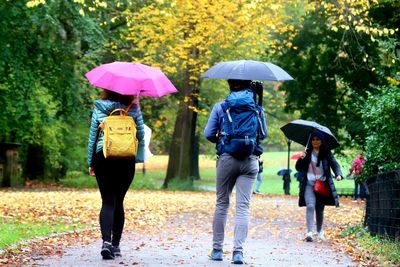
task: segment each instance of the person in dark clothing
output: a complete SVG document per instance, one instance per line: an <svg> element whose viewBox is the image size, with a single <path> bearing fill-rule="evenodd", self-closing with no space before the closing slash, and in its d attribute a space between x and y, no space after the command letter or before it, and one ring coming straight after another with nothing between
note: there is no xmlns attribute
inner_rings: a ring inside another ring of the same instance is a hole
<svg viewBox="0 0 400 267"><path fill-rule="evenodd" d="M258 193L256 194L260 193L260 187L263 181L262 180L263 164L263 159L262 161L259 157L258 162L259 160L259 171L257 175L257 178L255 187L255 191L252 193Z"/></svg>
<svg viewBox="0 0 400 267"><path fill-rule="evenodd" d="M112 91L104 90L103 99L95 101L95 106L92 115L89 135L88 150L88 156L89 174L96 177L102 200L102 205L99 217L102 237L103 242L101 252L103 259L113 259L117 256L121 256L121 251L119 246L124 226L125 217L123 201L135 174L135 162L143 162L144 152L144 129L142 116L138 105L132 103L133 97L121 95ZM106 159L103 154L103 135L98 133L100 124L114 109L130 107L127 114L135 120L137 129L137 138L139 142L137 154L135 158L131 159Z"/></svg>
<svg viewBox="0 0 400 267"><path fill-rule="evenodd" d="M290 172L286 172L283 176L283 186L284 194L286 195L290 195L290 182L291 184Z"/></svg>
<svg viewBox="0 0 400 267"><path fill-rule="evenodd" d="M307 229L306 242L313 242L313 233L314 211L316 215L316 226L319 240L324 240L323 225L324 209L325 205L332 205L339 206L339 200L331 174L331 168L334 173L337 181L342 180L342 173L339 165L332 153L325 144L323 133L316 131L311 134L309 143L306 150L302 152L300 157L297 161L295 166L297 171L300 172L303 178L300 183L299 202L299 207L306 206L306 219ZM327 198L315 194L313 190L314 184L317 179L324 181L329 185L331 196Z"/></svg>

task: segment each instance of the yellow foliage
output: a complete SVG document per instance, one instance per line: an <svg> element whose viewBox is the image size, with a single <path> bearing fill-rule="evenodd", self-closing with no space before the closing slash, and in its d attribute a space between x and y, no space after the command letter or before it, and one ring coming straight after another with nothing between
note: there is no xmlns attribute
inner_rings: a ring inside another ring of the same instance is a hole
<svg viewBox="0 0 400 267"><path fill-rule="evenodd" d="M37 7L38 6L42 4L44 4L47 2L44 0L30 0L32 1L29 1L26 3L26 7L31 8Z"/></svg>
<svg viewBox="0 0 400 267"><path fill-rule="evenodd" d="M389 84L396 86L399 86L400 84L400 80L397 79L397 80L391 77L387 77L387 82L388 80ZM397 73L398 76L400 73Z"/></svg>
<svg viewBox="0 0 400 267"><path fill-rule="evenodd" d="M129 13L127 17L130 32L123 38L133 43L133 54L144 55L133 59L150 65L159 64L163 71L168 74L183 73L180 79L187 81L193 85L197 85L201 74L212 65L221 61L240 59L258 59L263 52L271 29L283 27L284 7L285 1L281 0L277 1L271 0L256 2L249 0L236 1L224 0L218 1L200 0L196 1L186 0L173 0L169 1L159 1L143 8L136 13Z"/></svg>
<svg viewBox="0 0 400 267"><path fill-rule="evenodd" d="M328 21L330 21L330 25L326 25L336 32L340 27L341 28L347 31L354 30L357 32L362 32L367 34L371 36L371 40L375 40L372 35L379 36L389 35L393 35L396 29L379 28L375 26L375 25L369 16L369 10L371 7L371 5L378 4L378 1L362 0L354 0L350 1L346 0L338 0L333 4L329 4L325 3L321 5L325 9L324 13L328 15ZM345 16L342 14L346 14Z"/></svg>

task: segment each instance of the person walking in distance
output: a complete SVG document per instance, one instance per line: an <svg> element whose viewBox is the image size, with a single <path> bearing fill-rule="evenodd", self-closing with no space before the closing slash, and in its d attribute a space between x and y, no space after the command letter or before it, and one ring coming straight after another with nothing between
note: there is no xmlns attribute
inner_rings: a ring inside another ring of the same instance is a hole
<svg viewBox="0 0 400 267"><path fill-rule="evenodd" d="M209 256L211 260L219 261L223 260L223 247L226 223L232 190L236 185L236 209L233 244L232 263L237 264L243 264L243 250L248 231L250 215L249 207L253 189L253 185L259 171L259 164L258 157L263 153L262 148L259 144L260 140L266 138L266 124L264 110L254 102L254 94L251 88L251 81L245 80L227 80L230 88L230 93L225 100L214 105L204 132L205 137L210 141L216 144L216 148L218 157L217 161L216 180L216 203L213 221L213 239L212 250Z"/></svg>
<svg viewBox="0 0 400 267"><path fill-rule="evenodd" d="M88 155L89 175L95 176L101 194L102 204L99 217L101 233L103 242L101 252L103 259L114 259L114 257L121 256L120 242L124 226L125 219L123 202L126 194L131 184L135 174L135 162L143 162L144 150L144 129L142 116L138 105L133 103L133 96L122 95L108 90L104 90L102 99L95 101L91 119L88 147ZM103 135L99 130L99 126L103 121L105 117L109 116L110 112L120 108L125 109L128 115L134 119L137 129L136 136L138 140L138 148L136 157L127 159L123 158L113 159L105 158L103 154Z"/></svg>
<svg viewBox="0 0 400 267"><path fill-rule="evenodd" d="M362 203L366 200L366 192L364 184L361 182L359 182L357 178L363 174L364 170L364 166L363 166L365 162L364 156L361 152L354 160L350 169L348 175L349 176L353 175L354 179L354 198L353 202L358 202L358 198L360 197Z"/></svg>
<svg viewBox="0 0 400 267"><path fill-rule="evenodd" d="M306 224L307 228L306 241L311 243L313 240L314 211L316 216L316 228L319 240L324 240L323 222L324 218L324 211L325 205L332 205L339 206L339 199L331 175L331 168L334 173L337 181L342 180L342 173L340 167L332 153L326 146L323 133L319 131L316 131L311 134L309 143L306 150L302 152L300 157L296 163L296 170L300 172L303 178L300 183L299 202L299 206L306 206ZM325 197L321 196L314 192L314 185L317 179L323 181L328 185L330 192L330 197Z"/></svg>
<svg viewBox="0 0 400 267"><path fill-rule="evenodd" d="M259 171L257 175L256 186L255 184L255 189L254 193L259 194L260 192L260 187L263 181L262 182L262 177L263 167L264 169L263 164L263 159L262 161L259 157Z"/></svg>

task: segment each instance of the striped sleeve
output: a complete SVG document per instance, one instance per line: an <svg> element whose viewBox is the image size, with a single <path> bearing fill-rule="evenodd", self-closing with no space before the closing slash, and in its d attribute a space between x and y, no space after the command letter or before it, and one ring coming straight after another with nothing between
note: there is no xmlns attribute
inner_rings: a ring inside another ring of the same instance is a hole
<svg viewBox="0 0 400 267"><path fill-rule="evenodd" d="M88 145L88 149L87 162L89 167L92 166L93 162L92 163L94 153L96 148L96 140L98 131L99 121L98 123L96 108L92 111L91 121L89 133Z"/></svg>
<svg viewBox="0 0 400 267"><path fill-rule="evenodd" d="M143 162L144 160L144 149L145 145L144 138L145 133L144 128L144 123L142 115L139 107L135 105L134 108L131 109L129 113L134 119L136 123L137 131L137 138L139 143L138 146L138 153L136 157L136 162Z"/></svg>

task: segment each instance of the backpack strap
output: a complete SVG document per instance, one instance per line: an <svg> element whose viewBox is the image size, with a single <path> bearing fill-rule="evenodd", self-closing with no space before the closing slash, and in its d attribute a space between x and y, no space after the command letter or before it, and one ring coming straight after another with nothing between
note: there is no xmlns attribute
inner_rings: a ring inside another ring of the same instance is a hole
<svg viewBox="0 0 400 267"><path fill-rule="evenodd" d="M231 116L229 112L230 108L229 103L228 103L225 101L224 100L221 104L221 106L224 116L224 120L226 120L226 122L223 122L223 126L229 127L232 128L232 123L233 121ZM229 133L228 135L226 131L229 129L225 129L222 126L222 130L220 133L220 137L229 137ZM231 132L233 131L229 131Z"/></svg>

